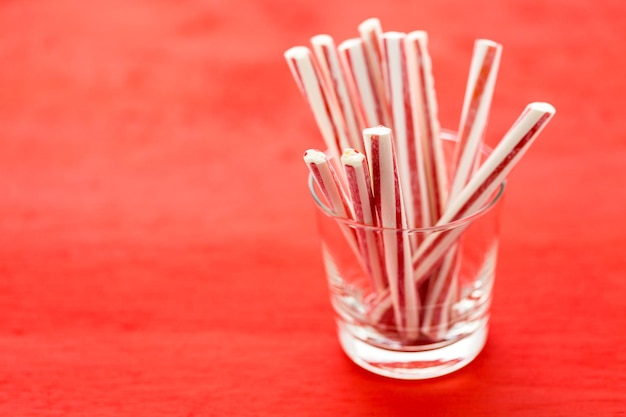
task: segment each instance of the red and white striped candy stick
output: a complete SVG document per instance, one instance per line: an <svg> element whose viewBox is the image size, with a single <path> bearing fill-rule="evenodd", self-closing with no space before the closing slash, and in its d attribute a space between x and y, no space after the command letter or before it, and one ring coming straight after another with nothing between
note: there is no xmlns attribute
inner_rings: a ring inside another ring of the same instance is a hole
<svg viewBox="0 0 626 417"><path fill-rule="evenodd" d="M364 127L353 107L349 90L333 38L328 35L323 34L311 37L311 44L321 72L328 86L335 96L344 120L347 131L346 133L349 144L342 144L341 150L349 147L362 150L362 137L361 132Z"/></svg>
<svg viewBox="0 0 626 417"><path fill-rule="evenodd" d="M287 50L284 55L294 78L305 98L308 102L327 147L330 152L338 157L343 144L347 144L347 138L345 136L345 129L343 120L341 116L337 102L326 92L327 88L314 59L312 53L307 47L301 46L296 46Z"/></svg>
<svg viewBox="0 0 626 417"><path fill-rule="evenodd" d="M359 38L347 39L338 45L338 51L345 75L352 94L355 110L362 121L362 126L374 126L382 124L384 119L378 97L375 88L375 82L369 69L364 47L363 40Z"/></svg>
<svg viewBox="0 0 626 417"><path fill-rule="evenodd" d="M385 48L388 79L387 89L391 105L393 123L392 128L396 146L396 153L400 180L404 202L408 227L413 228L423 225L420 192L422 187L426 187L425 171L418 144L413 123L410 92L404 45L406 34L397 32L388 32L383 34L383 40ZM428 197L426 193L423 197Z"/></svg>
<svg viewBox="0 0 626 417"><path fill-rule="evenodd" d="M438 110L433 77L431 60L427 45L428 37L425 31L415 31L407 34L405 42L411 97L413 124L418 132L418 136L422 149L422 159L425 166L425 176L428 182L421 196L421 201L430 203L429 207L422 207L423 226L432 226L442 214L447 200L448 186L447 170L440 135L440 127L437 114Z"/></svg>
<svg viewBox="0 0 626 417"><path fill-rule="evenodd" d="M303 158L314 180L330 208L338 218L354 219L353 211L347 195L343 188L333 167L326 154L320 150L312 149L308 149L304 154ZM356 234L353 229L344 224L339 221L339 226L348 244L355 255L360 259L360 252ZM361 262L362 265L366 271L366 265Z"/></svg>
<svg viewBox="0 0 626 417"><path fill-rule="evenodd" d="M363 131L365 147L371 172L374 197L377 210L380 216L380 224L383 229L383 241L386 269L393 306L397 323L401 323L399 327L400 333L410 340L417 339L419 332L419 323L418 300L415 282L413 277L410 244L408 234L397 229L406 229L407 224L402 193L400 186L392 135L390 128L380 127L368 128Z"/></svg>
<svg viewBox="0 0 626 417"><path fill-rule="evenodd" d="M346 194L343 189L336 173L326 154L320 150L314 149L309 149L305 151L303 158L316 183L333 211L338 217L347 218L352 218L352 209Z"/></svg>
<svg viewBox="0 0 626 417"><path fill-rule="evenodd" d="M554 107L547 103L538 102L529 104L482 165L459 194L447 207L437 225L441 226L470 214L481 208L486 203L520 159L553 116L555 112ZM458 227L445 233L435 232L428 236L413 255L413 262L415 270L415 275L418 281L424 279L429 270L446 252L457 240L464 228Z"/></svg>
<svg viewBox="0 0 626 417"><path fill-rule="evenodd" d="M476 168L480 159L480 150L491 104L502 50L502 45L489 40L480 39L475 42L465 94L460 124L458 131L458 140L451 166L454 173L449 198L453 200L465 185ZM451 248L442 264L442 268L438 273L431 276L425 303L436 303L440 306L439 310L442 314L425 315L422 326L434 332L433 337L441 336L440 332L447 328L446 323L440 320L447 320L447 307L441 305L451 298L448 293L455 286L449 281L457 279L450 272L450 264L456 259L457 246ZM427 309L426 312L433 312L433 309Z"/></svg>
<svg viewBox="0 0 626 417"><path fill-rule="evenodd" d="M364 47L367 64L372 82L375 95L378 105L377 109L378 113L379 123L389 126L391 123L389 111L389 106L385 89L386 68L385 61L384 47L382 39L383 32L380 20L376 18L370 18L361 23L358 28ZM371 123L370 126L375 126Z"/></svg>
<svg viewBox="0 0 626 417"><path fill-rule="evenodd" d="M359 224L378 227L378 223L371 186L370 176L366 158L364 154L354 149L345 149L340 160L344 167L355 219ZM381 257L380 249L382 245L379 233L360 227L356 229L361 253L373 284L374 291L378 293L384 290L387 286L384 274L384 263Z"/></svg>
<svg viewBox="0 0 626 417"><path fill-rule="evenodd" d="M497 76L502 50L502 46L494 41L480 39L475 42L472 60L466 89L458 134L458 140L453 161L454 177L450 192L450 199L454 199L465 185L473 173L479 159L481 146L488 117Z"/></svg>

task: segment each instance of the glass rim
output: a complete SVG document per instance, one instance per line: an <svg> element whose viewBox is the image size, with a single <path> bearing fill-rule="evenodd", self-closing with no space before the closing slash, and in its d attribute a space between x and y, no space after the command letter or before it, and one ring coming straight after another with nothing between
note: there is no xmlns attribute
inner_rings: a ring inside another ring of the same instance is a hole
<svg viewBox="0 0 626 417"><path fill-rule="evenodd" d="M505 190L506 180L499 184L499 187L494 192L490 199L478 209L473 212L458 219L439 225L424 227L407 228L395 227L394 228L369 225L361 223L349 218L340 216L324 203L324 201L319 197L313 175L309 173L308 178L309 190L317 206L325 215L334 219L348 226L356 227L368 230L391 230L418 233L428 233L454 229L471 223L484 215L492 209L501 198ZM441 135L443 140L454 141L456 136L454 132L447 130L442 130ZM491 153L492 149L486 145L483 145L483 152Z"/></svg>

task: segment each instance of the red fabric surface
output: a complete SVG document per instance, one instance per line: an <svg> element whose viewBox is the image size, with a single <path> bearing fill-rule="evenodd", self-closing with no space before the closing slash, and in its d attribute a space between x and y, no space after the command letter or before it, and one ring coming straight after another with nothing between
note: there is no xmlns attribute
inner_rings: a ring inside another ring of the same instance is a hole
<svg viewBox="0 0 626 417"><path fill-rule="evenodd" d="M434 2L322 0L106 1L53 0L47 1L5 1L0 4L0 325L0 416L416 416L626 416L626 286L625 235L626 95L626 7L622 1L561 0L531 1L447 0ZM474 39L485 36L503 43L504 51L488 132L493 144L529 101L550 101L557 109L556 117L512 175L506 192L498 272L489 340L482 354L469 366L449 376L422 382L396 381L372 375L351 363L339 349L327 296L311 201L306 190L302 150L322 145L312 118L283 61L283 51L323 32L342 40L355 35L358 22L377 15L387 30L428 30L443 127L456 128Z"/></svg>

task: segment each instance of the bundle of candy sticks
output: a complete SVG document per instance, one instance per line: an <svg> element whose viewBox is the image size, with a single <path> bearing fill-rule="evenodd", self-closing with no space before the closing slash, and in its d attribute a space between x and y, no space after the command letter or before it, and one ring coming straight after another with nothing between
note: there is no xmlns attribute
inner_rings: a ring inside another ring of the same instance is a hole
<svg viewBox="0 0 626 417"><path fill-rule="evenodd" d="M481 39L475 41L453 157L445 160L437 114L437 104L427 35L423 30L409 33L383 32L379 19L371 18L358 25L359 37L343 41L337 46L330 35L318 35L311 38L311 47L297 46L285 51L285 58L297 84L311 109L326 146L326 152L309 148L303 158L329 206L337 215L365 225L384 228L381 234L365 229L343 231L370 277L374 291L392 311L396 330L405 340L415 340L425 336L431 340L443 337L451 324L446 307L455 301L454 267L457 243L463 227L444 233L435 232L422 236L396 231L442 226L471 214L484 206L556 112L550 104L536 102L528 105L486 159L481 162L481 151L503 46L493 41ZM426 282L429 289L421 302L417 287ZM380 308L371 314L382 316L384 308Z"/></svg>

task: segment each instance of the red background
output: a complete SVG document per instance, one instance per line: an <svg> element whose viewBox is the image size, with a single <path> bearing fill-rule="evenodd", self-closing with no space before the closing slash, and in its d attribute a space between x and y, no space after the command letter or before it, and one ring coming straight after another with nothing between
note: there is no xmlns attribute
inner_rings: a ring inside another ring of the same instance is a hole
<svg viewBox="0 0 626 417"><path fill-rule="evenodd" d="M626 416L626 272L625 249L626 83L626 7L621 0L473 1L226 0L26 1L0 2L0 391L0 415L5 416L449 416ZM302 150L321 144L310 112L296 88L281 54L321 32L341 40L355 36L358 23L375 15L387 30L428 30L443 127L456 128L474 39L482 37L502 42L504 51L488 132L492 144L530 101L549 101L558 113L511 177L507 188L491 331L486 348L474 362L457 373L431 381L411 382L390 380L364 372L344 356L336 339L321 263L312 202L306 190Z"/></svg>

